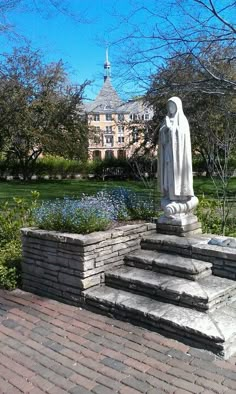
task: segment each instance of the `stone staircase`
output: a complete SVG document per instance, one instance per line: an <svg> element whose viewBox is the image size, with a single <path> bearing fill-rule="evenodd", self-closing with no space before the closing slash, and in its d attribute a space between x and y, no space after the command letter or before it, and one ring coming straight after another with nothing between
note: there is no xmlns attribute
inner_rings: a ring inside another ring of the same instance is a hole
<svg viewBox="0 0 236 394"><path fill-rule="evenodd" d="M175 338L196 347L207 349L222 357L227 358L236 352L236 281L213 275L215 264L218 268L220 259L225 262L229 256L229 264L231 268L234 261L236 267L236 249L234 259L232 251L208 245L209 236L199 235L184 238L170 235L153 234L142 239L141 249L126 256L124 260L124 266L106 273L104 286L89 289L85 293L86 303L90 308L94 308L117 318L128 320L136 324L152 329L170 337Z"/></svg>

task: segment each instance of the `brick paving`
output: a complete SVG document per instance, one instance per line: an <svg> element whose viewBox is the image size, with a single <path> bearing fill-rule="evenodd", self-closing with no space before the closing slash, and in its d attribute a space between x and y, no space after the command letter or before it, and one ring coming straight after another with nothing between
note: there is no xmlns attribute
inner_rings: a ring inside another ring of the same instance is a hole
<svg viewBox="0 0 236 394"><path fill-rule="evenodd" d="M103 394L117 393L122 394L135 394L144 393L153 394L172 393L176 394L199 393L224 393L231 394L236 393L236 356L227 361L221 360L208 352L192 348L153 332L85 310L33 295L19 290L12 292L0 290L0 393L16 394L21 393L40 394L45 393L52 394L75 393L84 394L88 393Z"/></svg>

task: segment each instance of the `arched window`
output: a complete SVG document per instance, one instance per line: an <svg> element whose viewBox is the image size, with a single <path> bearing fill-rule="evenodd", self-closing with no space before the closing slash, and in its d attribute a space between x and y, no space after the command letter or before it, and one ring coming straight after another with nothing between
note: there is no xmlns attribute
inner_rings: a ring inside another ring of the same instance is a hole
<svg viewBox="0 0 236 394"><path fill-rule="evenodd" d="M93 160L101 160L101 151L97 150L93 151Z"/></svg>
<svg viewBox="0 0 236 394"><path fill-rule="evenodd" d="M118 150L118 154L117 155L118 159L125 159L126 157L126 151L124 150Z"/></svg>
<svg viewBox="0 0 236 394"><path fill-rule="evenodd" d="M114 156L114 152L111 150L106 150L105 153L105 158L113 158Z"/></svg>

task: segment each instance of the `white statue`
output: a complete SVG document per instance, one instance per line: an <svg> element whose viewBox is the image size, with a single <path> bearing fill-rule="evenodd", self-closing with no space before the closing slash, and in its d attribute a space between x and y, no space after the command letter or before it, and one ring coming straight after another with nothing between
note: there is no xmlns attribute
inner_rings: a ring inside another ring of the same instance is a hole
<svg viewBox="0 0 236 394"><path fill-rule="evenodd" d="M161 201L161 205L164 211L164 215L170 219L174 219L182 223L185 215L190 213L196 206L199 200L194 195L193 187L192 160L190 133L188 120L184 114L181 99L177 97L173 97L168 100L167 107L168 113L160 129L159 142L159 169L160 187L163 197Z"/></svg>

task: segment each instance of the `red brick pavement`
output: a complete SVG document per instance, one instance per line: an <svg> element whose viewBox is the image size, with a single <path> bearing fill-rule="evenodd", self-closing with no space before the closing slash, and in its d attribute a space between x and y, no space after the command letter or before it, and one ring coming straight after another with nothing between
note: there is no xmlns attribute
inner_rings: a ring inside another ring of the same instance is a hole
<svg viewBox="0 0 236 394"><path fill-rule="evenodd" d="M16 394L21 393L39 394L46 393L51 394L76 393L83 394L87 393L108 394L112 393L127 394L135 394L144 393L153 394L172 393L176 394L199 393L225 393L229 394L236 393L236 358L224 361L205 351L201 351L187 346L181 343L164 337L156 333L79 308L63 304L20 291L8 292L0 289L0 393Z"/></svg>

